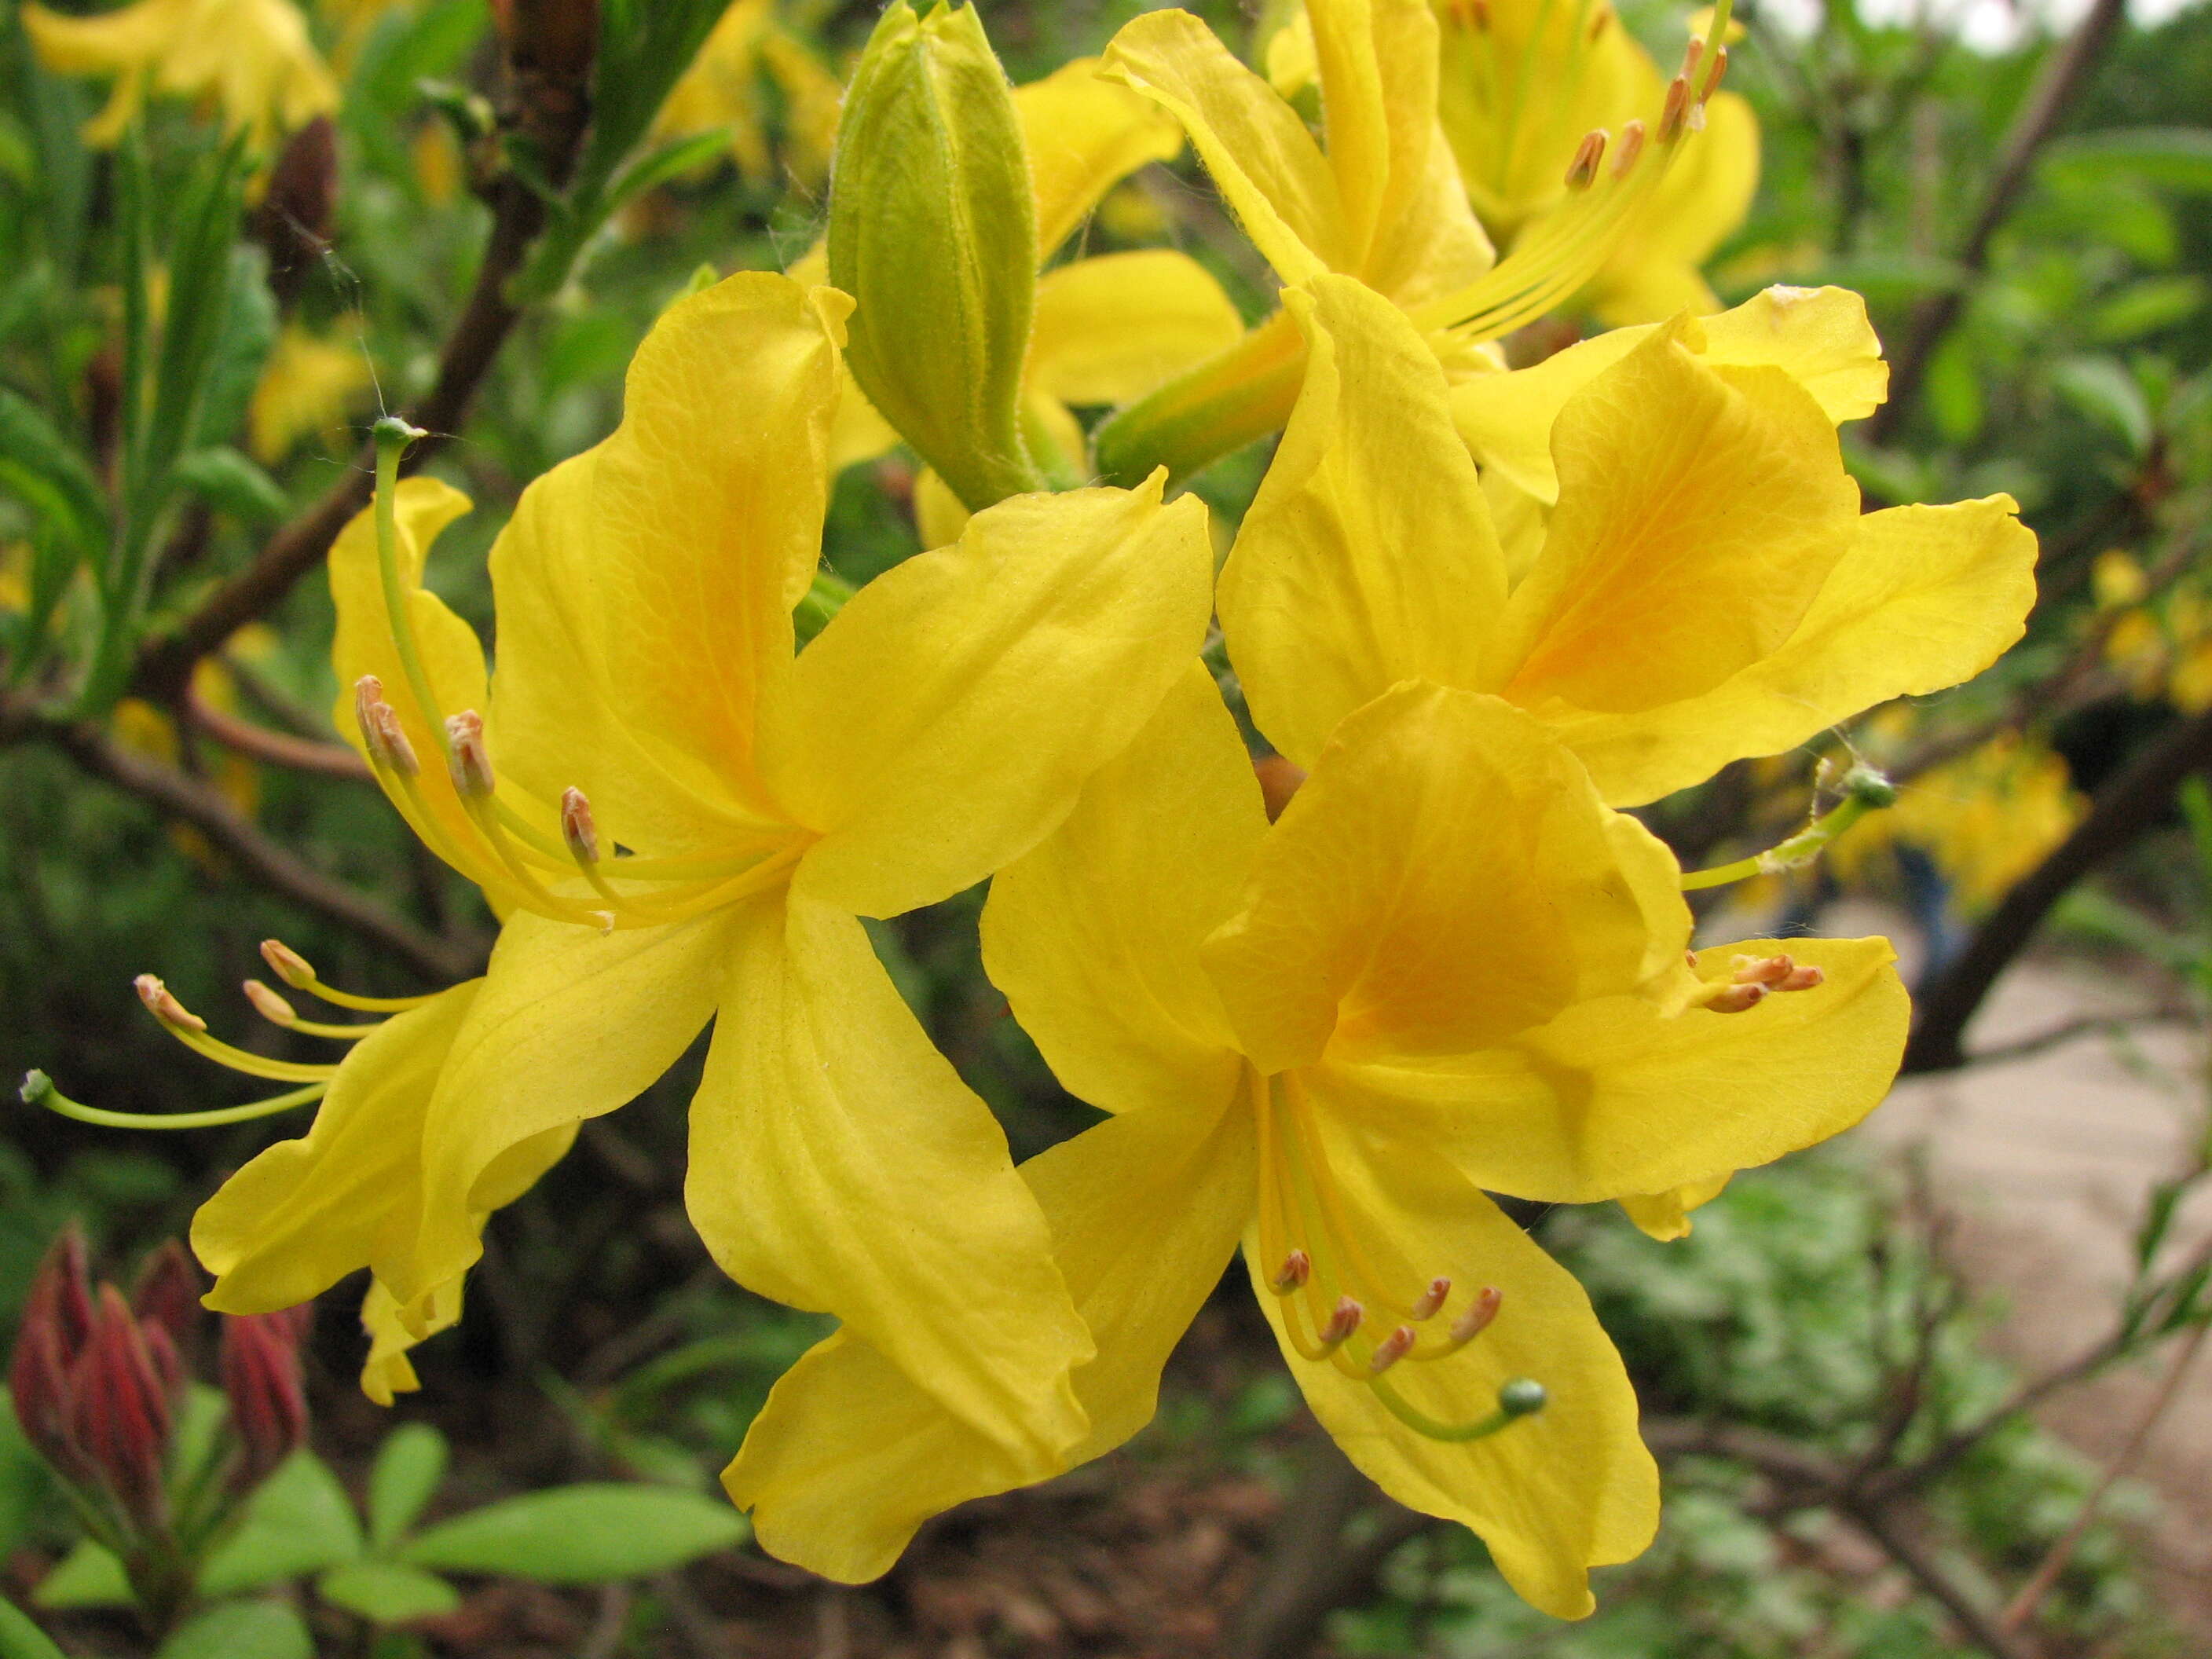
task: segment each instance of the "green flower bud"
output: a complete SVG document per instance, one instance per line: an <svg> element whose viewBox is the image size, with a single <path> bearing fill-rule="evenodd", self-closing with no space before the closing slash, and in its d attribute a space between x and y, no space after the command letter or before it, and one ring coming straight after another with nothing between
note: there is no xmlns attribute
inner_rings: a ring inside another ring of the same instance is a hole
<svg viewBox="0 0 2212 1659"><path fill-rule="evenodd" d="M1043 484L1020 436L1021 381L1029 341L1037 255L1031 182L1012 93L973 5L937 7L921 15L898 0L883 15L855 71L845 103L833 167L827 246L830 281L858 301L848 327L848 363L865 394L973 512Z"/></svg>

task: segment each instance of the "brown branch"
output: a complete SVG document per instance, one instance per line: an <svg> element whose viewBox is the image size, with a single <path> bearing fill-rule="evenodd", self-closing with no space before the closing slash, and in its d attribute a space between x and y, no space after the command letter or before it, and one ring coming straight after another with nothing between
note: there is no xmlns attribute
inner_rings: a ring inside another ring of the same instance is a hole
<svg viewBox="0 0 2212 1659"><path fill-rule="evenodd" d="M1968 1638L1996 1659L2033 1659L2034 1650L2013 1633L2001 1627L1996 1619L1952 1577L1895 1507L1883 1503L1859 1501L1839 1504L1837 1510L1865 1532L1933 1598L1946 1608Z"/></svg>
<svg viewBox="0 0 2212 1659"><path fill-rule="evenodd" d="M194 690L187 690L183 708L189 723L217 742L253 759L295 770L364 782L374 781L372 770L353 750L337 744L307 738L257 726L210 704Z"/></svg>
<svg viewBox="0 0 2212 1659"><path fill-rule="evenodd" d="M71 725L48 728L46 734L86 770L147 802L172 819L191 825L255 882L306 908L314 911L401 960L426 979L444 984L482 971L482 954L428 934L347 884L318 871L270 840L213 787L150 757L125 748L95 726Z"/></svg>
<svg viewBox="0 0 2212 1659"><path fill-rule="evenodd" d="M1901 1068L1904 1074L1954 1069L1967 1062L1962 1038L1966 1029L2002 970L2025 949L2053 906L2080 880L2156 823L2184 778L2212 769L2212 711L2178 723L2107 782L2081 824L2027 876L2014 886L1978 929L1963 952L1916 997L1917 1017Z"/></svg>
<svg viewBox="0 0 2212 1659"><path fill-rule="evenodd" d="M2087 15L2048 64L2012 128L1979 210L1955 260L1959 283L1925 301L1912 318L1903 349L1893 358L1888 400L1869 422L1867 437L1878 445L1891 439L1915 404L1936 350L1958 319L1966 304L1968 280L1985 269L1994 236L2009 215L2028 178L2034 159L2109 45L2123 17L2124 0L2095 0Z"/></svg>
<svg viewBox="0 0 2212 1659"><path fill-rule="evenodd" d="M374 447L365 443L339 479L308 509L277 530L249 564L222 583L177 627L142 641L134 673L134 690L165 705L177 702L197 661L215 651L238 629L267 613L324 557L343 526L368 504L373 490ZM428 397L405 416L428 434L411 448L404 465L417 469L452 441L479 385L521 314L506 295L546 219L546 203L520 178L507 172L489 185L493 224L471 292L441 354L438 375ZM588 118L589 41L561 27L590 9L524 1L515 7L507 61L512 94L501 125L514 140L526 141L546 177L559 185L573 168Z"/></svg>
<svg viewBox="0 0 2212 1659"><path fill-rule="evenodd" d="M2154 1428L2178 1396L2179 1386L2212 1332L2212 1325L2198 1326L2175 1356L2150 1405L2129 1438L2100 1476L2066 1533L2057 1541L1999 1618L1999 1626L2008 1632L2026 1625L2057 1581L2085 1537L2110 1489L2137 1460Z"/></svg>

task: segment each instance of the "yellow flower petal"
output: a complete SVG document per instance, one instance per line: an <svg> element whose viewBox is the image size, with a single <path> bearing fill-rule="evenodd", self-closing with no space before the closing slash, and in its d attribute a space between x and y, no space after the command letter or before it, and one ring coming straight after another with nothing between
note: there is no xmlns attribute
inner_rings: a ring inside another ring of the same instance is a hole
<svg viewBox="0 0 2212 1659"><path fill-rule="evenodd" d="M1281 1072L1330 1054L1344 1060L1468 1053L1542 1024L1583 997L1635 988L1648 975L1654 915L1672 917L1674 951L1689 928L1671 856L1601 805L1580 766L1531 720L1497 699L1415 683L1401 685L1346 718L1259 852L1244 912L1209 941L1205 957L1248 1054L1264 1073Z"/></svg>
<svg viewBox="0 0 2212 1659"><path fill-rule="evenodd" d="M1253 1208L1249 1120L1200 1109L1195 1098L1183 1107L1133 1113L1101 1124L1022 1166L1051 1227L1055 1256L1098 1346L1098 1358L1073 1373L1077 1396L1091 1421L1087 1435L1054 1462L1055 1471L1100 1455L1128 1438L1154 1415L1158 1376L1169 1354L1219 1279ZM1037 1477L997 1443L953 1418L876 1350L842 1331L810 1352L778 1383L723 1480L733 1500L752 1513L757 1540L770 1553L841 1582L864 1582L887 1571L923 1520L959 1502L1011 1488Z"/></svg>
<svg viewBox="0 0 2212 1659"><path fill-rule="evenodd" d="M1644 997L1599 996L1573 1002L1547 1025L1482 1052L1431 1062L1346 1067L1343 1085L1370 1098L1364 1119L1401 1159L1449 1161L1482 1188L1545 1201L1589 1202L1655 1194L1766 1163L1855 1124L1885 1097L1901 1053L1910 1009L1886 939L1748 940L1699 952L1701 976L1724 979L1735 956L1782 953L1825 969L1826 982L1814 989L1773 995L1742 1013L1717 1013L1698 1006L1670 1015Z"/></svg>
<svg viewBox="0 0 2212 1659"><path fill-rule="evenodd" d="M1048 272L1039 281L1026 377L1030 392L1079 406L1116 404L1135 399L1176 374L1237 343L1245 332L1238 312L1212 276L1193 259L1170 249L1152 249L1079 260Z"/></svg>
<svg viewBox="0 0 2212 1659"><path fill-rule="evenodd" d="M1788 638L1850 544L1857 518L1858 491L1842 469L1832 423L1791 376L1774 367L1705 366L1675 339L1682 322L1660 331L1566 403L1552 432L1561 488L1544 551L1506 609L1507 659L1519 661L1504 694L1541 713L1551 700L1595 711L1630 714L1704 692L1774 651Z"/></svg>
<svg viewBox="0 0 2212 1659"><path fill-rule="evenodd" d="M777 797L797 820L823 836L799 868L796 890L866 915L892 915L969 887L1033 846L1071 810L1085 776L1127 745L1200 647L1207 622L1212 556L1203 507L1191 496L1162 507L1161 478L1134 492L1103 489L1012 498L972 518L957 545L909 558L863 588L799 658L789 724L764 762Z"/></svg>
<svg viewBox="0 0 2212 1659"><path fill-rule="evenodd" d="M1488 271L1497 261L1492 242L1472 210L1449 147L1440 131L1432 134L1423 173L1403 181L1394 179L1394 198L1377 228L1359 276L1370 286L1407 309L1462 289Z"/></svg>
<svg viewBox="0 0 2212 1659"><path fill-rule="evenodd" d="M207 1304L227 1313L264 1313L307 1301L365 1264L384 1270L410 1253L422 1180L422 1125L450 1046L483 983L471 980L392 1018L349 1051L306 1136L269 1146L235 1173L197 1212L191 1229L193 1250L216 1279Z"/></svg>
<svg viewBox="0 0 2212 1659"><path fill-rule="evenodd" d="M584 788L619 841L657 851L728 836L732 815L775 811L754 773L757 728L787 687L793 645L790 613L817 566L828 471L826 444L839 378L844 296L767 273L742 273L670 307L639 349L626 381L624 422L611 438L531 485L492 556L502 659L494 726L496 763L549 800L571 784Z"/></svg>
<svg viewBox="0 0 2212 1659"><path fill-rule="evenodd" d="M2021 637L2035 597L2036 538L2019 520L2011 498L2000 495L1966 502L1887 509L1857 520L1856 538L1797 628L1777 650L1704 695L1625 714L1561 713L1553 728L1585 761L1611 802L1632 804L1654 799L1709 776L1732 759L1783 752L1832 725L1893 697L1930 693L1973 677Z"/></svg>
<svg viewBox="0 0 2212 1659"><path fill-rule="evenodd" d="M1365 1157L1354 1141L1336 1133L1337 1103L1322 1096L1317 1114L1330 1140L1330 1168L1376 1271L1401 1284L1417 1286L1443 1273L1462 1286L1495 1285L1504 1295L1496 1321L1464 1350L1433 1362L1400 1362L1388 1378L1413 1407L1443 1423L1471 1423L1492 1415L1502 1382L1527 1376L1546 1388L1546 1408L1485 1439L1452 1444L1425 1437L1389 1413L1370 1387L1328 1364L1307 1361L1285 1340L1284 1354L1313 1412L1355 1464L1400 1503L1476 1530L1514 1589L1536 1607L1565 1619L1591 1612L1587 1568L1633 1558L1650 1541L1659 1514L1658 1473L1638 1436L1637 1398L1622 1364L1578 1284L1471 1183L1436 1158L1395 1156L1388 1164ZM1261 1308L1281 1339L1285 1307L1268 1282L1278 1264L1256 1260L1256 1238L1247 1235L1246 1263Z"/></svg>
<svg viewBox="0 0 2212 1659"><path fill-rule="evenodd" d="M719 1265L743 1285L797 1307L831 1312L962 1421L1000 1445L1030 1480L1042 1474L1088 1427L1066 1374L1094 1352L1051 1256L1044 1218L1010 1163L1003 1132L915 1023L854 917L797 895L748 906L738 924L705 1073L693 1107L686 1206Z"/></svg>
<svg viewBox="0 0 2212 1659"><path fill-rule="evenodd" d="M1732 1173L1690 1183L1656 1194L1626 1196L1618 1200L1634 1224L1649 1236L1661 1242L1671 1242L1689 1235L1692 1229L1690 1212L1717 1198L1732 1178Z"/></svg>
<svg viewBox="0 0 2212 1659"><path fill-rule="evenodd" d="M422 1126L422 1206L412 1257L378 1270L402 1304L414 1304L465 1273L481 1255L480 1216L515 1195L518 1179L582 1121L623 1107L661 1075L699 1033L713 1011L734 922L726 913L672 926L605 933L520 913L506 924L475 1005L458 1032Z"/></svg>
<svg viewBox="0 0 2212 1659"><path fill-rule="evenodd" d="M1860 296L1848 289L1772 287L1732 309L1683 328L1680 342L1709 364L1771 365L1788 371L1835 423L1864 417L1885 398L1888 371ZM1474 377L1454 386L1452 412L1460 435L1486 470L1494 469L1548 504L1558 500L1559 484L1552 458L1553 427L1567 400L1651 337L1657 325L1618 328L1568 348L1532 368L1508 374Z"/></svg>
<svg viewBox="0 0 2212 1659"><path fill-rule="evenodd" d="M1065 64L1044 79L1015 88L1014 99L1022 125L1035 196L1039 258L1048 258L1116 183L1147 163L1171 160L1182 147L1182 132L1176 121L1153 103L1100 74L1098 59L1079 58Z"/></svg>
<svg viewBox="0 0 2212 1659"><path fill-rule="evenodd" d="M1140 15L1120 30L1105 55L1105 69L1176 117L1231 211L1285 283L1305 282L1325 270L1348 268L1344 215L1336 177L1298 116L1264 80L1237 61L1201 21L1179 9Z"/></svg>
<svg viewBox="0 0 2212 1659"><path fill-rule="evenodd" d="M1065 1087L1109 1112L1173 1107L1227 1094L1244 1066L1226 1016L1198 957L1202 940L1236 912L1254 853L1267 826L1258 788L1237 730L1205 666L1194 660L1127 752L1092 775L1069 819L1039 847L996 875L981 925L985 968Z"/></svg>
<svg viewBox="0 0 2212 1659"><path fill-rule="evenodd" d="M1418 678L1463 687L1483 684L1495 621L1506 604L1504 563L1474 467L1449 421L1443 375L1416 328L1388 301L1349 277L1322 276L1308 290L1285 290L1285 302L1310 340L1309 364L1293 416L1222 574L1218 603L1229 647L1259 728L1286 757L1310 767L1340 719L1401 679Z"/></svg>
<svg viewBox="0 0 2212 1659"><path fill-rule="evenodd" d="M462 1307L462 1284L457 1280L441 1289L421 1333L411 1328L400 1316L398 1302L380 1279L373 1279L362 1303L361 1319L371 1345L359 1380L363 1394L377 1405L390 1407L398 1393L416 1391L421 1385L409 1355L422 1340L458 1322Z"/></svg>

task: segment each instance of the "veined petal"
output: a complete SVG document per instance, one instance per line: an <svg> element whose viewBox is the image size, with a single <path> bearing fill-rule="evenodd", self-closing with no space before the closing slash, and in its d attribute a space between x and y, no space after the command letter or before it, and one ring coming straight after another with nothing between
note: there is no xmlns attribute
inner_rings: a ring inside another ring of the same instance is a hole
<svg viewBox="0 0 2212 1659"><path fill-rule="evenodd" d="M1451 426L1443 374L1417 330L1391 302L1351 278L1324 276L1306 290L1285 290L1285 302L1309 340L1308 369L1288 427L1223 572L1217 601L1230 649L1259 727L1285 756L1310 768L1340 719L1403 678L1472 688L1483 684L1495 628L1506 602L1504 562L1474 468Z"/></svg>
<svg viewBox="0 0 2212 1659"><path fill-rule="evenodd" d="M2036 538L2018 519L2012 498L2002 495L1959 504L1889 508L1859 519L1853 548L1830 576L1802 622L1779 649L1702 696L1625 715L1564 712L1549 718L1553 731L1583 759L1607 799L1622 805L1655 799L1708 777L1729 760L1784 752L1831 726L1894 697L1932 692L1972 678L2021 637L2035 597Z"/></svg>
<svg viewBox="0 0 2212 1659"><path fill-rule="evenodd" d="M1171 160L1182 149L1183 138L1179 123L1152 101L1100 75L1099 59L1079 58L1044 78L1014 89L1035 194L1038 252L1048 259L1114 185L1149 162Z"/></svg>
<svg viewBox="0 0 2212 1659"><path fill-rule="evenodd" d="M726 911L672 925L608 933L518 913L503 929L477 1000L456 1036L422 1130L423 1183L416 1249L403 1270L379 1271L402 1304L414 1304L464 1273L480 1255L480 1216L514 1195L516 1179L556 1137L572 1134L581 1121L619 1109L654 1081L696 1037L713 1010L735 922Z"/></svg>
<svg viewBox="0 0 2212 1659"><path fill-rule="evenodd" d="M422 1131L428 1107L454 1038L484 982L477 979L456 986L416 1008L395 1015L349 1050L305 1136L267 1147L238 1171L196 1212L191 1231L193 1250L216 1280L206 1304L220 1311L243 1314L273 1311L308 1300L363 1265L385 1271L410 1253L422 1182Z"/></svg>
<svg viewBox="0 0 2212 1659"><path fill-rule="evenodd" d="M1726 312L1680 326L1680 343L1708 364L1769 365L1787 371L1835 423L1864 417L1885 399L1888 372L1861 297L1849 289L1830 287L1810 290L1777 285ZM1452 411L1457 431L1484 469L1495 469L1547 504L1558 500L1559 483L1552 456L1553 427L1567 400L1651 337L1658 324L1614 329L1575 344L1530 368L1462 380L1452 389Z"/></svg>
<svg viewBox="0 0 2212 1659"><path fill-rule="evenodd" d="M1346 717L1259 852L1243 913L1210 939L1204 956L1249 1055L1267 1073L1308 1064L1327 1052L1345 1060L1468 1054L1540 1026L1581 999L1608 991L1628 994L1646 978L1657 916L1672 915L1668 943L1678 953L1689 928L1671 860L1639 830L1624 836L1574 758L1519 711L1492 697L1409 682Z"/></svg>
<svg viewBox="0 0 2212 1659"><path fill-rule="evenodd" d="M1910 1006L1886 939L1751 940L1699 952L1700 974L1724 978L1735 956L1783 953L1826 971L1823 985L1775 996L1739 1014L1693 1007L1670 1015L1645 997L1596 997L1572 1003L1547 1025L1486 1051L1432 1063L1346 1067L1340 1087L1370 1097L1361 1118L1373 1158L1449 1161L1480 1187L1541 1201L1588 1202L1657 1194L1771 1161L1851 1127L1881 1101L1893 1078L1906 1031Z"/></svg>
<svg viewBox="0 0 2212 1659"><path fill-rule="evenodd" d="M1200 647L1208 618L1212 558L1203 506L1190 496L1162 507L1162 477L1135 491L1101 489L1010 498L973 517L955 545L912 557L867 584L799 658L788 724L763 762L777 796L798 821L821 836L798 870L795 890L865 915L892 915L967 888L1034 846L1072 809L1085 777L1127 745Z"/></svg>
<svg viewBox="0 0 2212 1659"><path fill-rule="evenodd" d="M1022 1166L1051 1229L1054 1255L1099 1351L1072 1379L1091 1426L1085 1437L1052 1462L1051 1473L1091 1460L1123 1443L1154 1415L1158 1377L1169 1354L1213 1287L1253 1210L1249 1121L1194 1106L1135 1112L1098 1125ZM923 1520L957 1504L1037 1479L1025 1462L954 1417L879 1352L843 1330L811 1350L779 1382L723 1480L734 1502L752 1513L757 1539L769 1553L837 1581L860 1583L887 1571Z"/></svg>
<svg viewBox="0 0 2212 1659"><path fill-rule="evenodd" d="M1507 606L1506 659L1518 663L1503 694L1540 713L1553 702L1582 709L1627 714L1702 693L1776 650L1793 631L1852 540L1859 493L1842 467L1833 426L1808 394L1779 368L1703 365L1675 337L1687 320L1663 328L1568 401L1552 429L1561 489L1542 555Z"/></svg>
<svg viewBox="0 0 2212 1659"><path fill-rule="evenodd" d="M1237 343L1245 333L1240 314L1213 277L1188 256L1168 249L1150 249L1081 259L1048 272L1038 282L1027 372L1029 391L1081 407L1133 401L1173 375Z"/></svg>
<svg viewBox="0 0 2212 1659"><path fill-rule="evenodd" d="M995 876L981 923L984 966L1064 1085L1088 1103L1117 1113L1145 1108L1195 1110L1231 1091L1244 1066L1218 994L1200 963L1200 945L1236 911L1267 818L1242 739L1204 664L1193 660L1129 750L1091 776L1075 810L1053 836Z"/></svg>
<svg viewBox="0 0 2212 1659"><path fill-rule="evenodd" d="M1034 1480L1087 1431L1066 1373L1094 1352L1050 1253L1050 1238L1036 1200L1014 1170L998 1123L932 1045L894 989L854 917L795 894L746 907L732 952L706 1072L693 1104L686 1207L719 1265L743 1285L797 1307L829 1312Z"/></svg>
<svg viewBox="0 0 2212 1659"><path fill-rule="evenodd" d="M1105 71L1153 100L1179 120L1232 214L1285 283L1305 282L1325 270L1346 270L1349 251L1337 179L1297 113L1261 77L1236 60L1202 21L1182 10L1163 10L1139 15L1118 33L1104 57Z"/></svg>
<svg viewBox="0 0 2212 1659"><path fill-rule="evenodd" d="M1369 286L1407 310L1464 288L1487 272L1497 261L1493 245L1474 211L1444 135L1432 131L1423 170L1403 179L1394 176L1392 198L1376 229L1361 276Z"/></svg>
<svg viewBox="0 0 2212 1659"><path fill-rule="evenodd" d="M1375 1270L1409 1286L1448 1273L1458 1286L1494 1286L1504 1293L1496 1320L1465 1349L1433 1363L1401 1362L1387 1377L1410 1406L1441 1423L1473 1423L1494 1413L1501 1383L1525 1376L1545 1387L1545 1408L1482 1440L1454 1443L1426 1438L1389 1413L1370 1386L1325 1363L1305 1361L1285 1340L1284 1355L1316 1415L1354 1463L1399 1502L1476 1530L1514 1589L1540 1609L1566 1619L1589 1613L1587 1568L1630 1559L1649 1545L1659 1515L1658 1474L1638 1435L1637 1398L1620 1360L1577 1282L1459 1172L1434 1157L1372 1161L1334 1130L1339 1103L1321 1098L1332 1173ZM1268 1282L1277 1265L1256 1260L1256 1237L1247 1234L1245 1258L1261 1306L1282 1340L1285 1305Z"/></svg>
<svg viewBox="0 0 2212 1659"><path fill-rule="evenodd" d="M1749 101L1732 92L1721 92L1705 105L1705 126L1685 148L1638 221L1638 224L1590 284L1589 301L1602 320L1614 325L1658 320L1681 308L1686 289L1698 291L1700 312L1719 309L1698 271L1717 247L1743 222L1755 195L1759 169L1759 131Z"/></svg>
<svg viewBox="0 0 2212 1659"><path fill-rule="evenodd" d="M767 273L742 273L670 307L639 349L626 382L624 421L611 438L531 485L491 557L501 632L495 728L500 764L549 799L577 784L629 844L661 850L728 836L732 816L773 812L755 775L757 729L787 686L793 640L790 613L817 568L828 477L827 441L839 386L844 296Z"/></svg>

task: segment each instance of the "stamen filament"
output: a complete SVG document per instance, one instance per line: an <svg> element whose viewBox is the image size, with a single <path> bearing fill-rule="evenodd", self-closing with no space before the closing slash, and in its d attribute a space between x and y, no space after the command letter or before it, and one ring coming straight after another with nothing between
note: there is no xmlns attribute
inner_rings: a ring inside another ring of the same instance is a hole
<svg viewBox="0 0 2212 1659"><path fill-rule="evenodd" d="M273 972L295 989L304 991L334 1006L365 1012L398 1012L421 1006L431 1000L434 994L404 997L380 998L345 992L320 981L310 963L278 940L272 939L262 942L261 953Z"/></svg>
<svg viewBox="0 0 2212 1659"><path fill-rule="evenodd" d="M328 1083L317 1083L267 1099L229 1108L177 1114L141 1114L116 1111L85 1105L62 1094L45 1073L34 1069L26 1074L19 1093L25 1103L74 1120L100 1127L132 1129L182 1130L220 1127L271 1115L320 1100L327 1090Z"/></svg>
<svg viewBox="0 0 2212 1659"><path fill-rule="evenodd" d="M1761 853L1725 865L1683 874L1680 884L1684 890L1700 890L1759 875L1778 873L1809 864L1831 843L1869 811L1887 807L1895 802L1896 788L1874 768L1855 765L1842 781L1846 798L1828 813L1814 819L1806 829Z"/></svg>
<svg viewBox="0 0 2212 1659"><path fill-rule="evenodd" d="M375 1021L362 1024L340 1024L303 1019L282 996L260 981L249 979L242 984L246 995L263 1018L281 1029L343 1041L357 1041L381 1027L385 1021Z"/></svg>

